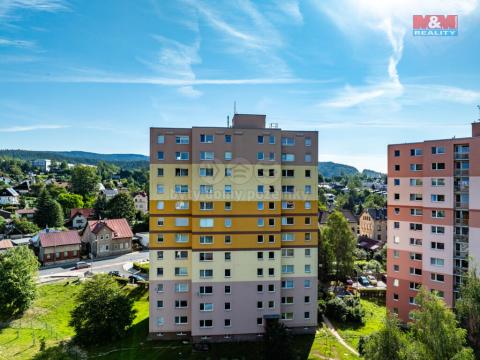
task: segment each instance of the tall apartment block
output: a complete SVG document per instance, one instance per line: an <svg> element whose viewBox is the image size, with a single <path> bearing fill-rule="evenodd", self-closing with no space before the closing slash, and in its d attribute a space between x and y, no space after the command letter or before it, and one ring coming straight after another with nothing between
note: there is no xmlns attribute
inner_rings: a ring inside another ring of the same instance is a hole
<svg viewBox="0 0 480 360"><path fill-rule="evenodd" d="M480 260L480 123L472 123L472 137L430 141L416 143L392 145L388 146L388 193L387 306L390 311L397 313L402 321L408 321L412 310L416 307L415 298L421 285L432 291L435 290L445 301L447 305L453 307L462 281L462 275Z"/></svg>
<svg viewBox="0 0 480 360"><path fill-rule="evenodd" d="M266 128L266 115L235 114L229 127L151 128L150 201L150 337L156 339L191 338L194 342L256 339L262 337L267 321L281 321L295 333L314 333L317 322L316 304L317 294L317 183L318 133L310 131L284 131L272 124Z"/></svg>

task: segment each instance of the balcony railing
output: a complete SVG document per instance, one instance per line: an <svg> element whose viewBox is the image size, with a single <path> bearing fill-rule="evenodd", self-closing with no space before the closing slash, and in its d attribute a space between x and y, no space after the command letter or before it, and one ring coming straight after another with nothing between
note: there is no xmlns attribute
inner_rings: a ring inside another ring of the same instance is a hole
<svg viewBox="0 0 480 360"><path fill-rule="evenodd" d="M458 192L468 192L469 190L469 185L455 185L454 188L455 191Z"/></svg>
<svg viewBox="0 0 480 360"><path fill-rule="evenodd" d="M467 202L455 202L455 207L461 209L468 209L469 207L469 203Z"/></svg>
<svg viewBox="0 0 480 360"><path fill-rule="evenodd" d="M459 176L467 176L469 173L469 169L456 169L455 168L454 175Z"/></svg>
<svg viewBox="0 0 480 360"><path fill-rule="evenodd" d="M466 243L468 244L469 240L469 239L468 235L454 235L454 238L455 242Z"/></svg>
<svg viewBox="0 0 480 360"><path fill-rule="evenodd" d="M469 153L455 153L454 155L454 159L457 160L468 160L469 158Z"/></svg>
<svg viewBox="0 0 480 360"><path fill-rule="evenodd" d="M455 221L455 225L459 225L468 226L469 224L469 219L460 219L456 218Z"/></svg>

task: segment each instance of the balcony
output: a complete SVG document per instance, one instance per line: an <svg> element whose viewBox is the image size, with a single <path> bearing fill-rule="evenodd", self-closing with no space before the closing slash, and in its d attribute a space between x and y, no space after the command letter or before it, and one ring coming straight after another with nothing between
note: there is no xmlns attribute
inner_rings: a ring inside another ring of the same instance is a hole
<svg viewBox="0 0 480 360"><path fill-rule="evenodd" d="M455 234L454 237L455 242L464 243L468 244L469 240L469 239L468 235L463 235Z"/></svg>
<svg viewBox="0 0 480 360"><path fill-rule="evenodd" d="M455 251L454 254L454 258L460 260L467 260L469 256L469 255L468 251Z"/></svg>
<svg viewBox="0 0 480 360"><path fill-rule="evenodd" d="M468 226L469 224L469 219L465 219L455 218L455 225Z"/></svg>
<svg viewBox="0 0 480 360"><path fill-rule="evenodd" d="M460 185L456 184L454 187L455 192L468 192L469 190L469 185Z"/></svg>
<svg viewBox="0 0 480 360"><path fill-rule="evenodd" d="M469 153L455 153L454 155L454 159L457 160L468 160L469 158Z"/></svg>
<svg viewBox="0 0 480 360"><path fill-rule="evenodd" d="M460 209L469 209L469 203L467 202L457 202L456 200L455 204L455 208Z"/></svg>
<svg viewBox="0 0 480 360"><path fill-rule="evenodd" d="M456 176L468 176L469 174L469 169L455 169L454 174Z"/></svg>

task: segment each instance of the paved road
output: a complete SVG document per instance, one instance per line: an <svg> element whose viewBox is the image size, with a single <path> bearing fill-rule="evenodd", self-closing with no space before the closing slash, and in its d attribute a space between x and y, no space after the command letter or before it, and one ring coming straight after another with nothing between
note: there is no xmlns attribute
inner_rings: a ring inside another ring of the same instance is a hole
<svg viewBox="0 0 480 360"><path fill-rule="evenodd" d="M107 273L110 271L117 270L123 275L127 275L131 274L125 269L128 269L130 263L148 260L149 256L148 250L130 253L106 259L97 259L93 260L91 268L80 269L78 270L74 269L74 264L69 264L61 265L40 270L39 273L40 282L48 281L50 279L63 276L74 276L83 274L88 270L94 273Z"/></svg>

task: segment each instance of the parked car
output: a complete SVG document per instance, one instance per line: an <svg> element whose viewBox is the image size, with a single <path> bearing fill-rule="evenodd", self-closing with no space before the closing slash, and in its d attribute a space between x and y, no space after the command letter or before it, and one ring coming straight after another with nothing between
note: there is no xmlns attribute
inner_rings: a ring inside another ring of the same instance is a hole
<svg viewBox="0 0 480 360"><path fill-rule="evenodd" d="M117 277L121 277L121 275L119 271L113 270L115 271L110 271L108 274L108 275Z"/></svg>
<svg viewBox="0 0 480 360"><path fill-rule="evenodd" d="M82 269L91 267L92 266L88 263L84 261L80 261L76 263L75 268L76 269Z"/></svg>
<svg viewBox="0 0 480 360"><path fill-rule="evenodd" d="M133 274L128 277L129 281L130 282L134 284L135 284L140 281L145 281L145 279L138 275L134 274Z"/></svg>
<svg viewBox="0 0 480 360"><path fill-rule="evenodd" d="M368 277L363 276L360 276L358 281L362 286L366 286L365 287L370 285L370 283L367 278Z"/></svg>
<svg viewBox="0 0 480 360"><path fill-rule="evenodd" d="M377 279L372 275L368 275L367 278L371 285L376 286L377 284Z"/></svg>

